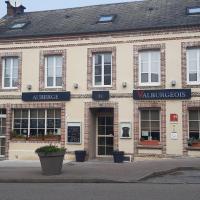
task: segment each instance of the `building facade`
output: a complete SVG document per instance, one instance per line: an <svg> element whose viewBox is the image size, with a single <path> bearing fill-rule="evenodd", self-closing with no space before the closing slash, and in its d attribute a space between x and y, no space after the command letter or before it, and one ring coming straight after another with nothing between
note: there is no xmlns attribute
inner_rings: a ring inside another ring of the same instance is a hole
<svg viewBox="0 0 200 200"><path fill-rule="evenodd" d="M67 159L73 159L75 150L86 150L89 159L109 157L115 149L123 150L127 156L152 156L163 157L186 156L200 156L200 107L200 3L194 0L164 1L151 0L147 1L95 6L61 10L26 13L23 6L14 7L7 1L8 14L0 20L0 123L1 127L0 142L1 157L7 159L32 159L37 158L34 152L37 147L50 143L66 147L68 152Z"/></svg>

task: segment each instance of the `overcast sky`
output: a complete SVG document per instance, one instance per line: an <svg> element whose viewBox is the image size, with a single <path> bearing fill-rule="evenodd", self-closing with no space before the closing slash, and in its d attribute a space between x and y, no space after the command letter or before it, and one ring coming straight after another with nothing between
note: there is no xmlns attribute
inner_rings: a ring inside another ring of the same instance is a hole
<svg viewBox="0 0 200 200"><path fill-rule="evenodd" d="M27 12L30 11L47 10L63 8L77 7L82 6L93 5L102 4L113 3L126 2L130 2L135 0L21 0L22 4L23 5L27 8L26 10ZM4 16L6 13L6 6L5 1L7 0L0 0L0 17Z"/></svg>

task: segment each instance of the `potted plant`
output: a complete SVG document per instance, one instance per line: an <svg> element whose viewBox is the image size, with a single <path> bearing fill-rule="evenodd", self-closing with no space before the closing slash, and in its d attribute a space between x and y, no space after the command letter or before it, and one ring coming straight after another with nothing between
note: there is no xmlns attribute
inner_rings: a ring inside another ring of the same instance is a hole
<svg viewBox="0 0 200 200"><path fill-rule="evenodd" d="M85 160L86 155L86 151L84 150L76 150L75 152L76 162L84 162Z"/></svg>
<svg viewBox="0 0 200 200"><path fill-rule="evenodd" d="M124 160L124 151L114 150L113 153L113 158L115 163L122 163Z"/></svg>
<svg viewBox="0 0 200 200"><path fill-rule="evenodd" d="M48 145L36 149L35 152L36 153L37 153L40 159L42 169L42 173L45 175L56 175L61 174L62 167L65 153L66 153L66 149L61 147L59 147L52 145Z"/></svg>

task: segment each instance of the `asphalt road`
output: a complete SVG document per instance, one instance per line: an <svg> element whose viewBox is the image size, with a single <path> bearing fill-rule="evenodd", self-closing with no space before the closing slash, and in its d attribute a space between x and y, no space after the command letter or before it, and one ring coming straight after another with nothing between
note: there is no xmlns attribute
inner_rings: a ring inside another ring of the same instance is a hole
<svg viewBox="0 0 200 200"><path fill-rule="evenodd" d="M196 200L200 199L200 184L53 184L16 184L0 184L0 200L80 200L143 200L189 200Z"/></svg>

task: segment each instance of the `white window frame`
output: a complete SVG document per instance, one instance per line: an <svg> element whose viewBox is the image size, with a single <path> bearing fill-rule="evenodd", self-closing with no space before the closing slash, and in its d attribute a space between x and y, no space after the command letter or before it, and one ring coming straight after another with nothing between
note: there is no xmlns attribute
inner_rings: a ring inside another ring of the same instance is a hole
<svg viewBox="0 0 200 200"><path fill-rule="evenodd" d="M157 52L161 53L160 52L159 50L152 50L148 51L143 51L139 52L139 85L142 86L160 86L161 84L161 62L159 59L159 65L160 67L159 66L158 77L158 82L151 82L151 70L152 72L151 67L151 53L153 52ZM141 78L141 72L142 74L141 65L141 53L142 53L144 52L148 53L148 82L144 83L142 83ZM161 58L161 55L160 56Z"/></svg>
<svg viewBox="0 0 200 200"><path fill-rule="evenodd" d="M28 128L27 128L28 130L27 137L30 137L30 128L31 130L30 125L31 118L30 115L32 109L27 109L28 111L28 119L27 117L28 121ZM45 119L44 117L45 121L45 126L44 131L45 129L44 136L48 135L47 134L47 129L48 131L47 124L47 118L48 120L47 115L47 111L49 110L45 108L41 108L45 110ZM16 111L13 111L12 116L12 132L14 129L14 119L15 121L14 112ZM58 129L60 129L60 133L56 135L62 135L61 134L61 127ZM62 123L62 119L60 115L61 124ZM58 110L55 108L53 108L53 110ZM58 119L54 117L54 121L56 119ZM39 110L39 108L35 109L38 110ZM23 119L21 118L16 118L19 119ZM22 129L21 127L18 129ZM19 110L18 109L15 109L15 110ZM35 118L38 119L38 118L39 117ZM20 110L21 110L23 109L19 109ZM53 134L55 135L57 134Z"/></svg>
<svg viewBox="0 0 200 200"><path fill-rule="evenodd" d="M190 73L189 66L189 60L190 62L189 57L189 50L191 49L187 49L186 57L187 59L187 71L186 69L187 73L187 84L190 85L199 85L200 83L200 48L194 48L194 50L197 50L197 81L189 81L189 71Z"/></svg>
<svg viewBox="0 0 200 200"><path fill-rule="evenodd" d="M61 56L62 58L62 55L46 55L45 58L45 88L61 88L64 86L56 86L56 56ZM47 61L48 57L53 57L53 86L48 86L47 83L47 75L48 67L48 63ZM62 69L62 75L63 73L63 58L62 61L62 67L61 65ZM62 78L63 80L63 77Z"/></svg>
<svg viewBox="0 0 200 200"><path fill-rule="evenodd" d="M141 140L142 136L142 129L141 125L142 121L143 121L145 120L141 120L141 111L147 110L145 111L150 111L154 110L154 109L141 109L139 112L139 120L140 118L139 122L140 132L139 137ZM162 124L161 119L161 113L160 109L155 109L157 111L159 112L159 130L159 134L160 140L157 141L161 142L161 122ZM147 120L151 122L152 121L158 121L158 120L153 120L149 119L151 120ZM151 140L148 135L148 142L149 141ZM150 129L149 129L151 132L151 127L150 125ZM149 134L149 132L148 130L148 134ZM151 135L150 137L152 137Z"/></svg>
<svg viewBox="0 0 200 200"><path fill-rule="evenodd" d="M95 88L102 87L112 87L112 78L113 74L112 73L113 73L112 58L112 52L107 52L103 53L94 53L93 56L92 63L93 61L92 65L93 71L93 87L97 87ZM105 77L104 70L104 63L105 65L104 60L104 56L105 54L109 54L111 55L111 84L109 85L104 85L104 75ZM102 57L101 76L102 78L101 85L95 85L95 55L101 55Z"/></svg>
<svg viewBox="0 0 200 200"><path fill-rule="evenodd" d="M5 57L1 60L3 61L2 74L2 88L6 90L7 89L16 89L19 87L13 87L13 82L12 84L13 80L13 59L18 59L18 74L19 72L19 58L17 57ZM5 76L5 72L4 74L5 70L6 60L7 59L9 58L11 59L11 63L10 78L10 85L9 87L5 87L4 82ZM19 77L18 75L18 79L19 81Z"/></svg>
<svg viewBox="0 0 200 200"><path fill-rule="evenodd" d="M191 110L186 111L188 112L188 139L190 139L190 122L198 122L198 125L200 125L200 120L191 120L189 119L190 115L190 111L193 111ZM200 114L200 111L198 108L196 109L198 112L198 118ZM199 136L199 140L200 138L200 127L198 132Z"/></svg>

